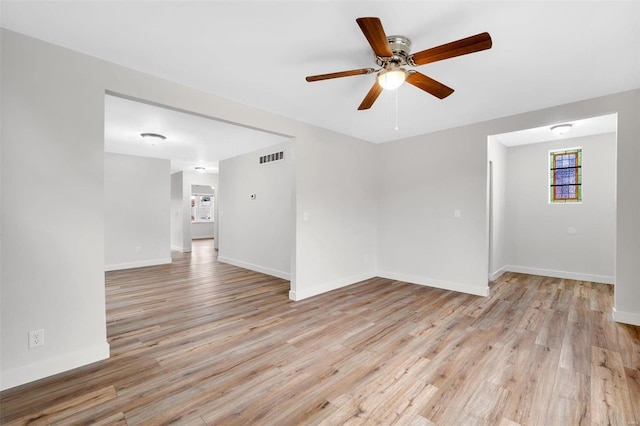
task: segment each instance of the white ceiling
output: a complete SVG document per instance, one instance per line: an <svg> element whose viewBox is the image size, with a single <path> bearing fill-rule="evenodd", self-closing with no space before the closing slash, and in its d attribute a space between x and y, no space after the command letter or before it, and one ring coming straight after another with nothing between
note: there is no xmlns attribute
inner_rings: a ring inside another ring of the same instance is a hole
<svg viewBox="0 0 640 426"><path fill-rule="evenodd" d="M110 152L171 160L171 171L194 171L195 167L205 167L206 172L218 174L218 164L220 160L250 152L285 141L286 137L259 131L195 115L112 96L105 95L105 151ZM166 139L151 145L148 140L141 137L141 133L154 133L164 135Z"/></svg>
<svg viewBox="0 0 640 426"><path fill-rule="evenodd" d="M297 1L278 2L270 1L179 1L2 1L1 23L3 27L266 110L374 142L383 142L640 87L640 1ZM376 77L369 75L306 83L304 76L374 66L371 50L354 19L364 16L380 16L387 35L398 34L411 38L414 52L485 31L492 35L493 49L418 67L420 71L457 90L443 101L406 84L398 90L398 131L395 127L395 92L383 93L370 111L356 110Z"/></svg>
<svg viewBox="0 0 640 426"><path fill-rule="evenodd" d="M576 120L566 122L556 123L539 127L495 135L490 136L507 147L543 142L567 139L599 134L617 132L617 113L607 115ZM571 128L566 134L558 135L551 131L551 127L558 124L571 124Z"/></svg>

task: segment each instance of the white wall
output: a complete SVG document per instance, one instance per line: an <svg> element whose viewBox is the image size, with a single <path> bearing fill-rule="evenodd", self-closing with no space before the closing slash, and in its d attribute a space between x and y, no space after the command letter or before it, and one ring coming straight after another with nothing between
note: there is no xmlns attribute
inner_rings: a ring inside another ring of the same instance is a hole
<svg viewBox="0 0 640 426"><path fill-rule="evenodd" d="M171 217L170 222L171 244L171 249L182 252L184 251L184 227L183 223L185 214L188 214L184 207L185 202L183 192L183 183L184 179L183 172L177 172L170 175L171 189L171 201L170 203L171 209L170 213Z"/></svg>
<svg viewBox="0 0 640 426"><path fill-rule="evenodd" d="M104 213L105 267L107 271L162 264L171 263L170 247L171 243L170 228L170 161L165 160L109 153L105 153L104 164Z"/></svg>
<svg viewBox="0 0 640 426"><path fill-rule="evenodd" d="M615 133L610 133L550 142L511 147L507 148L507 223L508 249L507 270L512 271L598 282L613 283L615 272L615 180L616 150ZM549 151L573 147L582 147L583 199L582 203L549 203Z"/></svg>
<svg viewBox="0 0 640 426"><path fill-rule="evenodd" d="M220 242L218 260L286 279L290 278L292 244L293 240L294 207L293 200L294 164L293 145L290 140L261 150L224 160L220 162L218 201ZM284 160L260 164L259 156L284 150Z"/></svg>
<svg viewBox="0 0 640 426"><path fill-rule="evenodd" d="M2 330L0 387L4 389L107 357L109 352L106 336L104 277L104 141L104 90L96 89L95 67L77 63L75 55L27 40L3 30L1 35L2 157L2 212L1 219L3 252L1 262L1 326ZM46 345L29 350L27 346L27 331L44 328Z"/></svg>
<svg viewBox="0 0 640 426"><path fill-rule="evenodd" d="M319 143L312 142L321 135L310 138L297 138L295 147L296 163L296 196L297 200L296 243L296 283L292 283L290 297L295 301L373 277L376 273L377 203L378 190L376 146L367 142L355 141L351 138L335 134Z"/></svg>
<svg viewBox="0 0 640 426"><path fill-rule="evenodd" d="M214 222L192 222L191 225L191 236L192 240L195 239L210 239L214 238Z"/></svg>
<svg viewBox="0 0 640 426"><path fill-rule="evenodd" d="M378 276L481 295L488 295L487 184L487 135L482 136L472 127L465 127L383 144L379 150L381 173L379 192L378 253ZM453 217L456 210L460 212L460 218Z"/></svg>
<svg viewBox="0 0 640 426"><path fill-rule="evenodd" d="M507 258L508 251L506 242L508 235L506 231L507 209L506 185L508 180L506 166L507 147L489 137L488 146L489 161L492 163L492 188L490 189L489 200L491 212L489 219L491 221L490 226L489 242L490 252L489 279L494 280L503 272L505 267L508 263Z"/></svg>

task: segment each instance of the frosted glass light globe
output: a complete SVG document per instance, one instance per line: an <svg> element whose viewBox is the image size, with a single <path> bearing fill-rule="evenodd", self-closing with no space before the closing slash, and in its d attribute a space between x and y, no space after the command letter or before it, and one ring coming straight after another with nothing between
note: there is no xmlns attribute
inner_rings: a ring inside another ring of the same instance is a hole
<svg viewBox="0 0 640 426"><path fill-rule="evenodd" d="M395 68L397 69L385 70L380 71L377 77L378 84L385 90L393 90L397 88L402 85L406 78L406 71L402 68Z"/></svg>

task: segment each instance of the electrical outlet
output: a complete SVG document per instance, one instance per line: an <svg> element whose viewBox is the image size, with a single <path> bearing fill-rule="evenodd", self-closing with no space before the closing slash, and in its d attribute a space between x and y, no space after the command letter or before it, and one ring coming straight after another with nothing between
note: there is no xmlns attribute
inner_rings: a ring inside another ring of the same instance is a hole
<svg viewBox="0 0 640 426"><path fill-rule="evenodd" d="M140 253L142 249L140 246L138 246L135 248L135 252L137 253Z"/></svg>
<svg viewBox="0 0 640 426"><path fill-rule="evenodd" d="M29 332L28 335L29 339L29 343L28 345L29 349L44 345L45 344L45 340L44 329L40 329L38 330L34 330Z"/></svg>

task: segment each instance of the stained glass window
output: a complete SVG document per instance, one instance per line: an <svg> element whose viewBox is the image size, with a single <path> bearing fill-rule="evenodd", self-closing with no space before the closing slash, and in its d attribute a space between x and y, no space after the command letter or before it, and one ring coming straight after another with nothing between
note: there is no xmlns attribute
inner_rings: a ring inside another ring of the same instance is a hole
<svg viewBox="0 0 640 426"><path fill-rule="evenodd" d="M550 151L550 203L582 202L582 152L581 148L574 148L560 151Z"/></svg>

